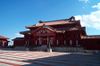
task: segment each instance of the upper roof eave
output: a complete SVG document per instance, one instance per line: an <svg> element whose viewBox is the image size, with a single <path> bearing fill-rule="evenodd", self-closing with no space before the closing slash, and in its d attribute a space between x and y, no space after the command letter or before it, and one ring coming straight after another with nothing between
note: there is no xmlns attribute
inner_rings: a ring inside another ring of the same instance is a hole
<svg viewBox="0 0 100 66"><path fill-rule="evenodd" d="M30 31L21 31L20 34L25 34L30 33Z"/></svg>
<svg viewBox="0 0 100 66"><path fill-rule="evenodd" d="M73 24L75 22L71 23L64 23L60 24L62 23L58 24L49 24L49 25L45 23L41 23L41 25L39 25L33 26L35 25L31 26L26 26L27 29L36 27L40 27L44 25L44 24L48 26L59 25L69 24Z"/></svg>
<svg viewBox="0 0 100 66"><path fill-rule="evenodd" d="M31 26L27 26L25 27L29 29L30 28L43 26L44 24L48 26L54 25L58 25L69 24L78 23L79 22L80 24L80 20L74 20L76 19L72 20L73 17L74 19L73 15L71 18L67 19L54 20L48 21L38 21L40 22L36 24Z"/></svg>

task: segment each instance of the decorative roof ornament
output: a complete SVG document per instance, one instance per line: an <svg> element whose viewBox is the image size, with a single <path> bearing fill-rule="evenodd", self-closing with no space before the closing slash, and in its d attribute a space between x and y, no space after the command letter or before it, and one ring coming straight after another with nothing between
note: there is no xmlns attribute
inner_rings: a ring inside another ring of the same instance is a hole
<svg viewBox="0 0 100 66"><path fill-rule="evenodd" d="M43 23L43 28L48 28L48 26L44 24Z"/></svg>
<svg viewBox="0 0 100 66"><path fill-rule="evenodd" d="M43 23L44 22L40 20L39 23Z"/></svg>
<svg viewBox="0 0 100 66"><path fill-rule="evenodd" d="M73 16L69 18L70 23L71 21L75 21L75 17Z"/></svg>

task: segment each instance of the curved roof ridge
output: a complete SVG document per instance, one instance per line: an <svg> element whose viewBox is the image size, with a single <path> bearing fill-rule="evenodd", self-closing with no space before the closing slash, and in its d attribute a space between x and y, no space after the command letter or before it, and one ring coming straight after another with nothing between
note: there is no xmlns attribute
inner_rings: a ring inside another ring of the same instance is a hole
<svg viewBox="0 0 100 66"><path fill-rule="evenodd" d="M66 21L70 19L60 19L58 20L54 20L46 21L42 21L43 23L47 22L51 22L62 21Z"/></svg>

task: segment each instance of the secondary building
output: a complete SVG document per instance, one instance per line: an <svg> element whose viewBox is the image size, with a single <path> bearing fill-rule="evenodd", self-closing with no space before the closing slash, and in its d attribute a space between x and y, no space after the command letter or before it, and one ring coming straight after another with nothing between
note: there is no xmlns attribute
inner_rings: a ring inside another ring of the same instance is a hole
<svg viewBox="0 0 100 66"><path fill-rule="evenodd" d="M7 37L0 35L0 48L4 48L8 47L8 42L9 42Z"/></svg>

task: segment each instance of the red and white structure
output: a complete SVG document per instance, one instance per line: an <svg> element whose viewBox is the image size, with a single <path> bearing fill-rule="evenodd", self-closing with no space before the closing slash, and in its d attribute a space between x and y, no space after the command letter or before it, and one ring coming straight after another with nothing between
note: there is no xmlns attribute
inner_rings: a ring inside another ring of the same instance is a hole
<svg viewBox="0 0 100 66"><path fill-rule="evenodd" d="M85 49L100 50L100 35L91 35L91 36L86 34L86 32L85 27L82 27L80 23L80 20L75 20L75 17L72 16L71 18L67 19L56 20L50 21L38 21L40 22L36 24L31 26L26 26L27 30L28 29L30 30L20 32L20 34L22 34L25 36L23 37L18 37L14 39L13 38L14 43L14 47L20 46L25 47L23 46L31 48L39 46L45 45L50 48L59 47L83 47Z"/></svg>
<svg viewBox="0 0 100 66"><path fill-rule="evenodd" d="M6 48L8 46L8 42L9 42L7 37L0 35L0 48Z"/></svg>

